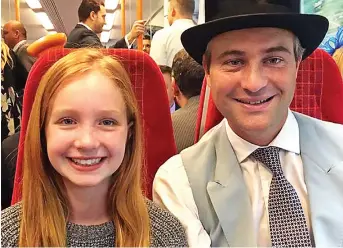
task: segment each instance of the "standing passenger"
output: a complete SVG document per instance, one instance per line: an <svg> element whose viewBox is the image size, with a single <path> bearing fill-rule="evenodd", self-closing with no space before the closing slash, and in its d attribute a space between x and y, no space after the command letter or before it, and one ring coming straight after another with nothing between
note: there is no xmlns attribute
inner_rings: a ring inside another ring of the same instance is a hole
<svg viewBox="0 0 343 248"><path fill-rule="evenodd" d="M170 27L163 28L155 33L152 40L151 47L150 55L155 61L159 65L165 65L171 67L175 54L183 48L180 37L183 31L195 25L192 17L194 10L194 0L169 0L168 16L168 20Z"/></svg>
<svg viewBox="0 0 343 248"><path fill-rule="evenodd" d="M104 0L82 0L78 10L78 14L79 22L71 32L68 36L67 42L65 46L67 48L93 47L102 48L103 46L100 39L98 35L103 31L103 27L106 23L105 22L106 15L105 2ZM135 39L140 35L144 33L145 28L143 20L138 20L134 22L131 31L114 44L111 48L130 48Z"/></svg>

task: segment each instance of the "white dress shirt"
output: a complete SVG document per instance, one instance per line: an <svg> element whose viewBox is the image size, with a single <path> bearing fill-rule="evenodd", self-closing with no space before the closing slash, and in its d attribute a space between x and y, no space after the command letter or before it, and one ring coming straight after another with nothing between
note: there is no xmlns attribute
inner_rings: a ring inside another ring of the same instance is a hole
<svg viewBox="0 0 343 248"><path fill-rule="evenodd" d="M183 46L181 42L181 34L187 29L195 26L193 20L189 19L178 19L169 27L164 28L156 32L153 37L151 44L150 56L153 58L158 65L167 65L171 68L174 57L176 53L183 49Z"/></svg>
<svg viewBox="0 0 343 248"><path fill-rule="evenodd" d="M197 207L195 203L186 172L180 155L176 155L161 166L155 176L153 188L153 197L155 202L164 207L174 214L181 222L185 228L188 238L189 245L192 247L211 247L211 242L210 237L204 229L200 221ZM256 243L260 246L271 246L271 240L269 231L268 204L269 191L272 178L272 174L267 167L250 156L259 146L250 143L244 140L234 133L228 124L227 120L223 120L219 125L225 125L228 138L234 150L242 170L243 175L249 194L252 209L254 229L257 237ZM285 176L295 189L298 195L303 208L308 226L311 232L310 214L307 193L307 189L304 180L302 160L300 156L299 129L297 121L289 109L287 119L283 127L277 136L269 145L281 148L280 155L281 165ZM206 134L203 138L207 140Z"/></svg>

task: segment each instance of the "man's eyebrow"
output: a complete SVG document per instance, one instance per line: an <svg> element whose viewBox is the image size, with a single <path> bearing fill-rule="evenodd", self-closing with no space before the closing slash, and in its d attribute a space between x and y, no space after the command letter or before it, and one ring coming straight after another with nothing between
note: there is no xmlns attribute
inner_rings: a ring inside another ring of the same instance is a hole
<svg viewBox="0 0 343 248"><path fill-rule="evenodd" d="M241 56L245 55L245 52L244 51L236 50L229 50L225 51L218 56L218 59L221 59L227 56L232 55Z"/></svg>
<svg viewBox="0 0 343 248"><path fill-rule="evenodd" d="M267 49L263 51L263 53L267 53L280 52L285 52L291 54L293 53L290 50L283 46L274 46L276 47L272 47Z"/></svg>

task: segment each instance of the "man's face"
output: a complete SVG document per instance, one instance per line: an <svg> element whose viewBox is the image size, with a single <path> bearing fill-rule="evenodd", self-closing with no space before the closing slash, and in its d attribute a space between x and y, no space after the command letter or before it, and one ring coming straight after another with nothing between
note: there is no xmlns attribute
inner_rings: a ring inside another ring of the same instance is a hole
<svg viewBox="0 0 343 248"><path fill-rule="evenodd" d="M101 5L100 8L101 9L97 12L96 17L94 23L95 30L93 31L96 33L101 33L104 25L105 25L106 11L105 7Z"/></svg>
<svg viewBox="0 0 343 248"><path fill-rule="evenodd" d="M13 49L14 47L18 42L19 35L19 31L15 31L9 23L4 25L2 34L4 41L9 47L9 48Z"/></svg>
<svg viewBox="0 0 343 248"><path fill-rule="evenodd" d="M143 39L143 51L149 54L150 54L151 42L151 40L147 39Z"/></svg>
<svg viewBox="0 0 343 248"><path fill-rule="evenodd" d="M173 105L174 101L174 91L172 85L172 78L170 74L168 73L163 73L164 80L166 84L167 93L169 105L171 107Z"/></svg>
<svg viewBox="0 0 343 248"><path fill-rule="evenodd" d="M290 32L282 29L272 28L254 28L227 32L217 36L211 40L209 47L211 58L210 71L206 73L207 82L211 88L212 96L215 104L220 112L224 115L233 131L242 138L251 142L251 137L261 136L276 135L282 127L287 117L288 109L293 97L296 83L297 70L300 62L296 62L294 52L294 35ZM203 64L206 63L204 58Z"/></svg>

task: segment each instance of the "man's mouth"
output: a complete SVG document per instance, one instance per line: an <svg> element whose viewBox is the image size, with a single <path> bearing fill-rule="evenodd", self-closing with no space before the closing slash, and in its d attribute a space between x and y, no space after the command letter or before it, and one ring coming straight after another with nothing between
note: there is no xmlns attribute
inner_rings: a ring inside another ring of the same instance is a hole
<svg viewBox="0 0 343 248"><path fill-rule="evenodd" d="M265 103L270 101L274 96L271 96L271 97L264 99L256 101L250 101L239 99L234 99L237 101L241 103L252 105L257 105Z"/></svg>

